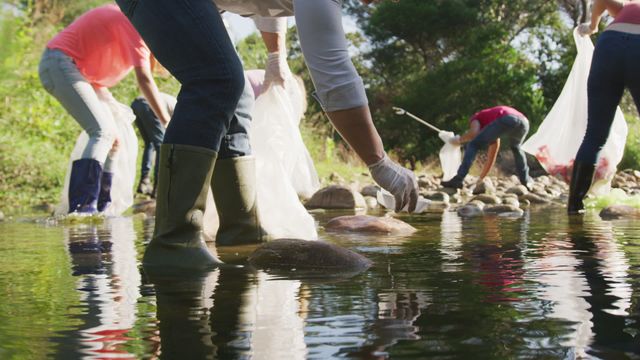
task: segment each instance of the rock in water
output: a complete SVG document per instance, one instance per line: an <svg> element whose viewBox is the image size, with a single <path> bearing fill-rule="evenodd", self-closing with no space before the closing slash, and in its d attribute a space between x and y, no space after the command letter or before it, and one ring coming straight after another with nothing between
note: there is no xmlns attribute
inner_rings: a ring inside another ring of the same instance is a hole
<svg viewBox="0 0 640 360"><path fill-rule="evenodd" d="M473 191L474 196L475 195L484 194L494 194L496 191L495 185L493 183L490 178L484 178L483 180L478 182L475 187Z"/></svg>
<svg viewBox="0 0 640 360"><path fill-rule="evenodd" d="M132 208L134 214L141 213L150 214L154 214L156 209L156 204L155 200L145 200L147 201L142 201L133 205Z"/></svg>
<svg viewBox="0 0 640 360"><path fill-rule="evenodd" d="M254 251L248 258L248 263L257 268L290 271L294 270L298 273L312 273L320 275L353 274L364 271L372 265L371 261L365 257L352 251L329 243L318 241L309 241L293 239L278 239L264 244Z"/></svg>
<svg viewBox="0 0 640 360"><path fill-rule="evenodd" d="M470 203L466 205L458 208L457 211L458 215L462 217L474 217L481 216L483 215L483 211L482 207L475 203Z"/></svg>
<svg viewBox="0 0 640 360"><path fill-rule="evenodd" d="M601 218L606 220L619 219L636 219L640 218L640 209L631 206L623 205L614 205L604 208L599 214Z"/></svg>
<svg viewBox="0 0 640 360"><path fill-rule="evenodd" d="M331 219L325 226L326 231L341 231L365 233L387 234L400 235L408 235L413 233L418 230L410 225L400 220L389 217L377 217L365 215L357 215L355 216L342 216Z"/></svg>
<svg viewBox="0 0 640 360"><path fill-rule="evenodd" d="M360 192L364 197L369 196L375 198L376 198L378 190L379 192L381 188L377 185L367 185L362 188Z"/></svg>
<svg viewBox="0 0 640 360"><path fill-rule="evenodd" d="M319 208L324 209L347 209L366 208L365 200L361 194L343 186L337 185L332 185L319 190L312 197L305 205L306 208L311 209L315 209Z"/></svg>
<svg viewBox="0 0 640 360"><path fill-rule="evenodd" d="M504 204L505 205L498 205L490 206L485 208L484 211L486 213L501 215L507 214L516 216L520 216L525 212L517 206Z"/></svg>

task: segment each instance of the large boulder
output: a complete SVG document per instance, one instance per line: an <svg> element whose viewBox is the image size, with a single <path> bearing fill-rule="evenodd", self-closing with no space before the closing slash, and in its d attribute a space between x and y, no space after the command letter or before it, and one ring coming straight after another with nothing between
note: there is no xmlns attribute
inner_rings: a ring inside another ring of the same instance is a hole
<svg viewBox="0 0 640 360"><path fill-rule="evenodd" d="M605 208L600 212L600 217L606 220L619 219L640 219L640 209L631 206L623 205L613 205Z"/></svg>
<svg viewBox="0 0 640 360"><path fill-rule="evenodd" d="M364 271L372 265L371 261L365 257L350 250L328 243L320 241L309 241L293 239L278 239L264 244L254 251L248 258L249 264L256 268L279 271L295 272L299 274L330 275L354 274Z"/></svg>
<svg viewBox="0 0 640 360"><path fill-rule="evenodd" d="M309 209L347 209L366 208L365 200L361 194L341 185L331 185L318 191L306 202L305 207Z"/></svg>
<svg viewBox="0 0 640 360"><path fill-rule="evenodd" d="M417 229L410 225L400 220L390 217L377 217L365 215L357 215L353 216L342 216L331 219L325 226L326 231L343 232L371 233L380 234L407 235L414 233Z"/></svg>

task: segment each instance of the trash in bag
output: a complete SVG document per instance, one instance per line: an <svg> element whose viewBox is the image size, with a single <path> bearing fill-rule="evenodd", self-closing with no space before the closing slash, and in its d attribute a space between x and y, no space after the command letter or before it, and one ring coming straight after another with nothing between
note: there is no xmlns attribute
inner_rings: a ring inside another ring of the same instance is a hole
<svg viewBox="0 0 640 360"><path fill-rule="evenodd" d="M135 119L135 115L129 107L117 101L107 89L101 89L97 93L99 99L111 114L116 127L119 144L117 152L113 158L113 176L111 192L112 203L105 209L104 214L108 216L119 216L133 204L134 196L133 192L136 173L136 164L138 148L138 140L132 124ZM73 161L80 159L89 139L88 134L84 130L78 137L71 155L59 204L55 211L55 215L64 215L68 213L69 206L68 199L68 193L71 169Z"/></svg>
<svg viewBox="0 0 640 360"><path fill-rule="evenodd" d="M445 131L440 131L439 134L440 139L445 143L439 153L439 157L443 174L442 181L448 181L456 175L462 159L460 146L451 144L450 140L456 136L453 132Z"/></svg>
<svg viewBox="0 0 640 360"><path fill-rule="evenodd" d="M298 128L299 118L294 113L299 110L291 96L291 91L279 85L273 85L256 99L250 134L251 148L256 161L257 195L258 212L262 226L270 236L277 238L292 238L310 240L317 239L316 224L314 218L305 209L298 196L299 192L312 194L319 187L319 181L306 147L303 142ZM217 213L213 199L209 194L204 221L204 231L209 235L215 235L218 227Z"/></svg>
<svg viewBox="0 0 640 360"><path fill-rule="evenodd" d="M614 188L607 194L598 195L594 197L589 197L584 199L584 204L586 208L595 209L602 209L609 206L614 205L624 205L631 206L636 208L640 208L640 195L629 195L623 189Z"/></svg>
<svg viewBox="0 0 640 360"><path fill-rule="evenodd" d="M586 131L588 114L587 84L594 47L591 39L587 36L581 36L574 29L574 38L578 52L570 74L559 97L549 113L536 132L523 145L523 149L536 157L545 170L551 175L559 177L569 183L575 158ZM610 182L615 174L617 165L622 159L628 130L622 111L618 107L609 137L599 156L591 192L602 195L610 190Z"/></svg>
<svg viewBox="0 0 640 360"><path fill-rule="evenodd" d="M384 208L388 209L395 210L395 198L392 194L385 190L381 188L377 193L376 197L379 204L381 204ZM417 202L416 208L413 213L417 214L422 213L426 211L431 201L420 196L419 195ZM408 204L400 211L408 211Z"/></svg>

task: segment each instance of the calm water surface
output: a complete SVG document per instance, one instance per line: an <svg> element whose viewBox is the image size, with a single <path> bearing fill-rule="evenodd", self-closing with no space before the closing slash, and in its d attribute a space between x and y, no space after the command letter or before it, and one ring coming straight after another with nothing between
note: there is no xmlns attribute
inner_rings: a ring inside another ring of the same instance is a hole
<svg viewBox="0 0 640 360"><path fill-rule="evenodd" d="M511 358L554 359L592 358L615 359L640 358L640 325L639 321L640 221L603 221L593 214L571 222L561 209L534 209L518 219L492 217L461 219L454 213L402 218L420 229L413 237L320 234L323 239L357 251L374 260L375 266L362 274L348 278L278 276L231 265L200 276L149 279L142 273L139 262L154 223L137 217L112 218L98 224L61 224L43 219L0 222L0 359L154 358L353 359L507 359ZM229 263L241 263L247 249L221 249L219 255ZM320 226L338 213L317 215Z"/></svg>

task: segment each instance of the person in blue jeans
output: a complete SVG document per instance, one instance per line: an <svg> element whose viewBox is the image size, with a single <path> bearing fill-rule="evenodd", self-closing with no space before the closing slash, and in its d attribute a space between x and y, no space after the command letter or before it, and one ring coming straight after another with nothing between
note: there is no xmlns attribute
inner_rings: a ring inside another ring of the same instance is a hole
<svg viewBox="0 0 640 360"><path fill-rule="evenodd" d="M593 4L591 22L580 25L578 31L585 36L595 33L605 10L615 18L598 39L595 47L587 85L588 101L588 119L586 132L574 162L570 184L570 191L567 210L569 214L578 214L584 209L583 200L591 186L599 153L607 141L615 115L616 109L622 97L625 88L629 89L637 108L640 109L640 69L637 64L640 57L640 2L636 1L629 2L609 0L595 0Z"/></svg>
<svg viewBox="0 0 640 360"><path fill-rule="evenodd" d="M147 267L201 269L219 265L221 261L210 253L204 241L202 230L202 219L208 190L210 185L215 199L224 203L224 217L233 221L221 225L216 238L216 245L231 245L260 242L264 239L258 221L255 200L255 167L248 136L253 99L251 87L245 79L241 62L227 33L219 11L224 10L247 16L256 15L278 17L295 16L302 49L321 103L335 127L369 167L373 179L396 197L397 211L408 205L409 212L415 209L418 197L417 182L414 174L389 159L373 123L363 83L352 62L342 23L342 0L248 0L244 1L212 0L117 0L118 5L133 24L159 61L182 84L177 104L160 149L156 219L154 234L145 252L142 264Z"/></svg>
<svg viewBox="0 0 640 360"><path fill-rule="evenodd" d="M495 163L501 139L507 140L514 157L517 176L522 184L529 187L531 180L525 154L521 146L529 130L529 123L527 118L516 109L506 106L498 106L482 110L473 115L470 120L470 129L465 134L456 136L450 141L454 144L468 143L466 147L462 163L458 169L457 173L451 180L441 182L442 187L457 188L462 188L464 179L468 173L474 161L478 151L488 147L487 160L480 175L480 180L484 179Z"/></svg>
<svg viewBox="0 0 640 360"><path fill-rule="evenodd" d="M153 111L151 107L144 97L138 97L132 102L131 107L136 117L135 124L144 143L144 147L141 165L141 174L139 183L136 191L141 194L155 196L157 186L158 168L158 162L161 145L163 141L165 131L165 127ZM160 96L166 106L169 115L172 115L177 101L174 97L160 92ZM150 172L153 167L153 185L151 181Z"/></svg>

